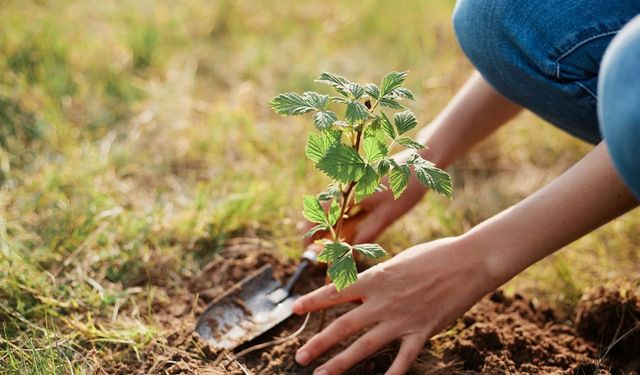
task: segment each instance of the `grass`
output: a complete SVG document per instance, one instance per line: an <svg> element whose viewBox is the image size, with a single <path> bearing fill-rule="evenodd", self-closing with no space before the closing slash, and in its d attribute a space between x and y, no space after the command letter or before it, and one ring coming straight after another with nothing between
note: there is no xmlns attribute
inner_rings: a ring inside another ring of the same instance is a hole
<svg viewBox="0 0 640 375"><path fill-rule="evenodd" d="M100 359L138 351L163 334L156 327L149 307L173 279L194 273L235 236L259 236L292 257L300 252L297 228L302 194L327 183L305 160L300 139L305 132L303 120L281 118L273 114L265 102L277 92L306 90L319 71L328 70L362 81L374 81L391 69L410 69L408 85L419 99L412 107L423 124L435 116L472 70L457 47L449 22L453 1L273 2L259 1L126 1L95 3L60 1L5 1L0 12L0 197L0 367L6 373L91 373L100 367ZM385 233L381 242L394 252L421 241L458 234L521 199L569 167L590 148L527 114L509 124L451 168L457 185L453 202L432 195ZM508 285L509 290L525 291L569 310L588 286L637 275L640 214L635 212L608 225L527 270ZM163 265L163 278L153 273L156 266Z"/></svg>

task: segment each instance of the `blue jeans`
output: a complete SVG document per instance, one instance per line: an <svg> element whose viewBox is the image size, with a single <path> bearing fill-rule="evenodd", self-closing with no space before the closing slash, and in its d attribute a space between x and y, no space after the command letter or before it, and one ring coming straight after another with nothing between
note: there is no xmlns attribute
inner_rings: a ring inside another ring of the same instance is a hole
<svg viewBox="0 0 640 375"><path fill-rule="evenodd" d="M458 0L453 19L454 28L462 49L488 83L503 95L571 134L591 143L599 143L604 137L615 165L623 180L640 200L640 106L640 16L640 0L578 0L570 1L548 0Z"/></svg>

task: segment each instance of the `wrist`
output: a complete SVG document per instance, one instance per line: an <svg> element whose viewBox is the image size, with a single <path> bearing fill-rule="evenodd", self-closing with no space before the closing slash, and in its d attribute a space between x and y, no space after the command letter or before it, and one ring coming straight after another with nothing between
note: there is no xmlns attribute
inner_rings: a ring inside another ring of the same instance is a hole
<svg viewBox="0 0 640 375"><path fill-rule="evenodd" d="M509 268L507 260L504 253L497 247L492 245L490 242L483 239L482 234L477 231L472 230L456 238L462 248L465 252L465 256L469 257L475 266L473 272L477 274L484 293L488 293L499 287L513 277L513 273L509 272Z"/></svg>

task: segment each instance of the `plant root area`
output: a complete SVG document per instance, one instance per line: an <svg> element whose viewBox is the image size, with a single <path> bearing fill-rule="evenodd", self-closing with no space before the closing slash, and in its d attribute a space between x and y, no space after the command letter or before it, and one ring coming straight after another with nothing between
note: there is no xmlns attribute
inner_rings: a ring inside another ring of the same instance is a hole
<svg viewBox="0 0 640 375"><path fill-rule="evenodd" d="M543 307L520 295L508 296L497 290L482 300L447 330L428 341L409 373L418 374L640 374L640 300L637 289L599 288L581 299L573 317L561 320L553 309ZM105 360L103 371L114 374L311 374L313 369L350 344L346 342L307 367L298 366L293 359L296 349L319 329L320 313L313 314L303 333L287 342L255 351L236 360L231 352L215 352L193 332L196 320L206 306L247 275L265 264L272 264L278 278L285 280L297 265L266 251L245 246L235 246L227 249L198 274L186 279L181 287L167 287L167 298L152 303L154 322L165 334L140 352ZM398 343L392 343L348 372L348 374L383 374L391 364L398 350ZM293 316L261 337L236 350L292 334L302 326L305 317ZM323 285L322 271L316 270L300 281L298 292L303 293ZM326 311L326 324L355 306L347 304Z"/></svg>

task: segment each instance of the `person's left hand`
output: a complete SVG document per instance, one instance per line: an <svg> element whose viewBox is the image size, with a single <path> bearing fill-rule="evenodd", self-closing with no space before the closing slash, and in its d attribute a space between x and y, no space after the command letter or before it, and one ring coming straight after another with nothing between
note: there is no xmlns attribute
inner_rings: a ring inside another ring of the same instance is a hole
<svg viewBox="0 0 640 375"><path fill-rule="evenodd" d="M334 305L352 301L362 301L363 303L334 321L325 329L313 337L297 351L296 360L300 365L307 365L332 347L364 329L371 328L346 349L316 369L313 375L336 375L342 373L359 362L374 354L388 343L396 339L401 340L401 347L395 360L386 374L405 374L420 353L427 339L447 326L468 309L484 295L498 286L488 271L483 252L461 237L443 239L412 247L388 261L379 264L360 274L356 283L341 292L336 292L333 284L327 285L298 299L293 308L297 314L320 310Z"/></svg>

